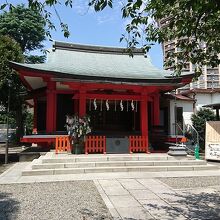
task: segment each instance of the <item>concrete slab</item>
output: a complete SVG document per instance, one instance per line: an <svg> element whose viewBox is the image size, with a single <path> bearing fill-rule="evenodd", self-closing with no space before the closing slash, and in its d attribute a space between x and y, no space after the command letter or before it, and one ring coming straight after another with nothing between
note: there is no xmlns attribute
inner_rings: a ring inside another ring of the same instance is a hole
<svg viewBox="0 0 220 220"><path fill-rule="evenodd" d="M165 187L162 185L160 186L153 186L149 188L153 193L160 194L166 193L168 194L172 194L175 192L171 190L167 187Z"/></svg>
<svg viewBox="0 0 220 220"><path fill-rule="evenodd" d="M121 184L115 179L109 179L107 180L100 180L98 181L102 187L106 187L117 186L121 186Z"/></svg>
<svg viewBox="0 0 220 220"><path fill-rule="evenodd" d="M112 195L111 196L115 195L113 196L125 195L129 195L129 192L121 186L114 186L112 187L104 187L103 189L108 196Z"/></svg>
<svg viewBox="0 0 220 220"><path fill-rule="evenodd" d="M113 220L120 220L121 218L117 210L116 210L106 194L105 193L99 182L100 181L94 180L94 184L96 185L97 189L106 205L113 218Z"/></svg>
<svg viewBox="0 0 220 220"><path fill-rule="evenodd" d="M134 179L118 179L118 180L122 186L128 190L135 189L145 189L145 187L136 180Z"/></svg>
<svg viewBox="0 0 220 220"><path fill-rule="evenodd" d="M136 200L130 195L120 195L118 196L109 196L109 198L112 203L116 209L119 208L124 208L135 207L139 207L141 206L140 203L136 202L138 201Z"/></svg>
<svg viewBox="0 0 220 220"><path fill-rule="evenodd" d="M144 186L148 188L152 186L156 186L159 185L157 186L161 185L157 180L153 179L137 179L138 182Z"/></svg>
<svg viewBox="0 0 220 220"><path fill-rule="evenodd" d="M180 212L177 211L171 206L167 203L162 200L145 200L144 204L143 202L143 207L153 216L157 219L171 219L169 220L178 219L187 219L187 218L183 216Z"/></svg>
<svg viewBox="0 0 220 220"><path fill-rule="evenodd" d="M141 207L137 207L130 209L132 208L126 207L128 208L117 208L118 213L119 213L123 220L124 219L141 220L152 220L154 219L150 213L145 210L145 209Z"/></svg>
<svg viewBox="0 0 220 220"><path fill-rule="evenodd" d="M141 200L149 200L156 199L160 199L157 195L153 193L149 190L146 189L142 190L144 189L139 189L137 190L129 190L129 191L134 198L138 200L141 204L142 203Z"/></svg>
<svg viewBox="0 0 220 220"><path fill-rule="evenodd" d="M177 193L169 193L165 192L167 193L164 193L156 194L165 201L170 204L184 203L188 201L185 200L187 199Z"/></svg>

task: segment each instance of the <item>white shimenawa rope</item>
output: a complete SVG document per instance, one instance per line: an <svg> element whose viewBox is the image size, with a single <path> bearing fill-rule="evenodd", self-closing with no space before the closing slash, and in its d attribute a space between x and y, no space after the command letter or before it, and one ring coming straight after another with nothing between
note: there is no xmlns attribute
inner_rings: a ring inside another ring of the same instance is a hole
<svg viewBox="0 0 220 220"><path fill-rule="evenodd" d="M134 111L134 109L135 109L133 100L132 99L131 104L132 111Z"/></svg>
<svg viewBox="0 0 220 220"><path fill-rule="evenodd" d="M109 110L109 104L107 99L106 101L106 108L108 112Z"/></svg>
<svg viewBox="0 0 220 220"><path fill-rule="evenodd" d="M121 99L120 104L121 111L123 111L124 108L122 100Z"/></svg>
<svg viewBox="0 0 220 220"><path fill-rule="evenodd" d="M93 102L94 106L95 111L97 108L96 100L95 98Z"/></svg>

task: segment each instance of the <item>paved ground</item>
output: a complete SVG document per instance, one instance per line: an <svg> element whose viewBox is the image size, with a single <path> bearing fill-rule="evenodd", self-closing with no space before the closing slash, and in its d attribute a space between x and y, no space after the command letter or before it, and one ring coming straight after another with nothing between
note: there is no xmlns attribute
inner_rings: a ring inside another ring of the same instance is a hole
<svg viewBox="0 0 220 220"><path fill-rule="evenodd" d="M20 146L9 144L8 153L11 154L16 154L21 152L25 150L27 148L23 146ZM5 154L5 145L4 143L0 143L0 154Z"/></svg>
<svg viewBox="0 0 220 220"><path fill-rule="evenodd" d="M7 170L16 163L10 163L8 164L0 164L0 174L1 174Z"/></svg>
<svg viewBox="0 0 220 220"><path fill-rule="evenodd" d="M220 186L220 176L198 176L196 177L181 177L159 178L158 179L162 182L175 189L194 188L204 187L215 186ZM220 170L219 171L220 173Z"/></svg>
<svg viewBox="0 0 220 220"><path fill-rule="evenodd" d="M175 190L167 185L156 179L115 179L113 180L97 180L96 184L104 200L115 219L141 219L145 220L152 219L167 219L174 220L178 219L219 220L220 218L220 185L207 188L200 188L184 190Z"/></svg>
<svg viewBox="0 0 220 220"><path fill-rule="evenodd" d="M64 182L42 183L22 184L0 185L0 219L5 220L9 219L14 220L22 220L26 219L39 220L68 220L72 219L77 220L111 220L112 218L96 188L93 181L75 181L73 182Z"/></svg>
<svg viewBox="0 0 220 220"><path fill-rule="evenodd" d="M107 207L115 220L123 219L126 220L171 219L220 220L220 170L199 171L159 172L127 173L83 174L61 175L53 176L21 177L21 171L31 163L27 162L25 163L17 163L0 176L0 210L13 210L10 219L22 219L22 215L27 219L44 219L44 216L51 220L56 219L61 215L65 219L79 219L83 220L98 219L111 219L99 195L101 196ZM66 215L62 214L61 207L63 205ZM5 203L9 208L5 209ZM42 213L41 217L36 213Z"/></svg>

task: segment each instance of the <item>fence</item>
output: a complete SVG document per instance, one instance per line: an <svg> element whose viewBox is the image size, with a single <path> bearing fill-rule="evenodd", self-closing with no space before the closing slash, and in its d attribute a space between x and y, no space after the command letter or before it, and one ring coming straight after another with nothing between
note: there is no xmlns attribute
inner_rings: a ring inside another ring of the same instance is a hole
<svg viewBox="0 0 220 220"><path fill-rule="evenodd" d="M148 153L148 141L146 136L129 136L129 149L130 153L137 152L144 152Z"/></svg>
<svg viewBox="0 0 220 220"><path fill-rule="evenodd" d="M85 148L85 152L86 154L91 153L104 153L105 155L106 151L106 137L104 136L88 136L86 137Z"/></svg>
<svg viewBox="0 0 220 220"><path fill-rule="evenodd" d="M56 137L55 146L55 150L56 154L59 152L70 151L70 143L69 136L58 136Z"/></svg>

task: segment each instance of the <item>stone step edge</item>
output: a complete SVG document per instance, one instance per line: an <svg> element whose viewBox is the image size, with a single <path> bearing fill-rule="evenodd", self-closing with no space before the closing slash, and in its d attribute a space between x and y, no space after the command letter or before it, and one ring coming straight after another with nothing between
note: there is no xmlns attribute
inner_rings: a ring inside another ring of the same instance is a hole
<svg viewBox="0 0 220 220"><path fill-rule="evenodd" d="M40 166L51 166L51 168L46 168L49 169L53 169L52 166L60 166L60 168L68 168L69 165L76 165L83 166L81 167L74 167L77 168L89 168L90 165L92 167L90 168L97 167L103 167L100 165L104 164L105 167L107 163L108 164L112 165L117 164L116 166L123 167L123 166L127 167L130 166L134 166L134 165L143 167L144 166L172 166L172 165L166 165L172 163L173 163L173 167L174 166L185 166L202 165L206 165L207 163L206 161L202 160L193 160L195 161L189 160L184 160L186 161L180 160L182 161L111 161L91 162L85 162L65 163L33 163L32 166L33 169L38 169L40 168L35 168L33 167ZM84 164L87 167L83 167ZM141 163L142 165L139 164Z"/></svg>
<svg viewBox="0 0 220 220"><path fill-rule="evenodd" d="M68 162L97 162L102 161L100 162L114 161L178 161L187 160L192 161L195 159L193 158L184 157L177 159L179 158L173 157L135 157L88 157L84 156L86 157L64 158L66 157L60 158L41 158L43 164L44 163L63 163L63 161ZM123 160L121 159L123 158Z"/></svg>
<svg viewBox="0 0 220 220"><path fill-rule="evenodd" d="M177 171L188 171L209 170L215 170L220 168L216 165L212 165L208 164L209 165L185 166L159 166L151 167L153 166L138 167L132 166L134 167L103 167L83 168L74 168L54 169L47 169L29 170L25 170L22 172L22 176L46 175L51 175L72 174L76 174L91 173L95 173L116 172L156 172Z"/></svg>

